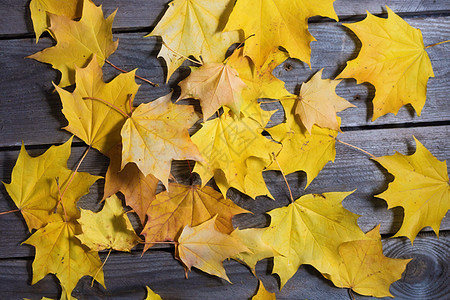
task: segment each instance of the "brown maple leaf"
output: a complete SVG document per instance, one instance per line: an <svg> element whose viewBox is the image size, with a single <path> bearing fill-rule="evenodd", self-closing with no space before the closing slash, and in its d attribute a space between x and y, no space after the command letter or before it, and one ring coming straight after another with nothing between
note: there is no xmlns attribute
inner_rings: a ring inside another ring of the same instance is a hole
<svg viewBox="0 0 450 300"><path fill-rule="evenodd" d="M203 119L206 120L214 114L221 106L226 105L237 115L239 116L242 99L242 92L246 85L239 76L238 72L227 64L221 63L208 63L199 68L194 70L187 78L179 83L181 89L181 93L179 100L192 97L200 100L203 113Z"/></svg>
<svg viewBox="0 0 450 300"><path fill-rule="evenodd" d="M210 187L206 186L202 188L199 186L188 186L170 183L169 190L158 194L148 210L148 221L141 234L145 236L146 246L144 251L151 247L151 242L156 241L175 240L176 237L186 225L192 226L196 226L216 215L216 227L222 232L229 233L233 230L232 219L234 215L242 213L250 212L241 208L228 199L223 197L222 194Z"/></svg>
<svg viewBox="0 0 450 300"><path fill-rule="evenodd" d="M121 159L122 147L120 144L111 149L108 154L110 162L105 178L104 196L103 200L120 191L125 196L126 204L132 208L139 217L142 224L144 224L147 212L150 205L155 198L157 185L159 180L151 174L144 176L135 163L128 163L121 171Z"/></svg>

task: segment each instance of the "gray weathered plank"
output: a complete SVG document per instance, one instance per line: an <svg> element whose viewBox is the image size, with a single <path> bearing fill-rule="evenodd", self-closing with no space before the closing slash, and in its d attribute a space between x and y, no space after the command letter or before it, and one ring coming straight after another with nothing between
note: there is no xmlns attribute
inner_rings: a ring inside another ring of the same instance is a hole
<svg viewBox="0 0 450 300"><path fill-rule="evenodd" d="M130 254L120 253L113 253L104 267L107 290L105 290L97 283L90 287L90 277L83 277L72 294L79 299L144 299L146 284L165 299L249 299L257 290L257 280L247 268L233 261L224 263L228 275L233 285L224 280L202 273L194 268L189 274L189 279L185 279L183 267L174 259L171 253L151 250L142 256L137 251ZM384 241L384 255L394 258L413 258L400 281L395 282L389 291L398 299L445 299L450 291L450 287L446 282L448 275L448 249L450 245L450 238L447 232L442 234L439 240L426 234L419 235L413 246L405 239L390 239ZM332 283L326 280L312 267L305 265L291 278L282 290L278 291L278 283L276 277L269 275L272 265L271 260L263 260L257 264L257 274L269 291L277 293L277 299L348 299L347 290L335 288ZM19 299L26 298L37 299L43 296L54 298L58 297L58 284L53 276L48 275L44 279L32 286L30 285L31 273L31 258L0 260L0 298L5 299ZM357 295L357 299L374 299ZM102 254L100 258L104 259L106 255Z"/></svg>
<svg viewBox="0 0 450 300"><path fill-rule="evenodd" d="M360 152L338 143L337 148L337 156L334 163L328 163L305 191L306 178L303 172L294 173L287 176L295 199L306 193L318 193L357 190L343 201L343 206L355 213L362 215L358 221L359 226L366 232L381 223L381 233L386 234L394 234L400 227L403 216L403 211L400 207L388 211L385 201L373 196L385 190L388 184L393 178L383 168ZM362 148L377 156L392 155L395 150L408 155L412 154L415 148L413 136L420 140L438 159L443 160L450 158L450 145L441 143L436 137L449 136L450 126L430 126L432 127L354 131L348 132L339 136L342 140ZM232 190L227 195L237 204L253 212L253 214L245 214L236 216L233 221L234 227L262 227L268 225L269 217L264 213L277 207L286 206L289 202L289 194L280 172L269 171L264 173L265 179L268 187L276 201L261 196L254 200ZM15 257L20 257L32 255L30 247L18 246L29 236L24 222L19 212L0 216L0 239L2 243L0 250L0 258ZM96 175L104 175L106 171L108 160L94 150L89 153L80 170L89 172ZM1 180L9 183L11 171L19 151L0 151L0 158L1 163L0 168ZM101 206L98 201L102 195L102 180L91 188L91 193L80 200L80 207L98 210ZM3 186L0 186L0 212L15 209L14 203L7 194ZM186 180L189 172L185 163L174 163L173 173L181 183L189 184ZM72 169L76 164L76 160L82 156L84 148L75 147L69 165ZM441 230L450 230L450 217L448 216L441 222ZM42 150L32 150L32 155L42 154ZM427 227L426 231L432 230Z"/></svg>
<svg viewBox="0 0 450 300"><path fill-rule="evenodd" d="M58 95L52 92L51 81L57 78L56 73L47 65L22 58L52 43L48 39L36 46L31 38L21 40L0 40L0 71L8 76L0 77L0 88L3 92L2 109L0 113L0 146L20 145L22 139L28 144L50 144L62 142L68 138L69 134L58 129L66 125L66 121L60 111L61 106ZM428 99L420 117L416 116L411 107L403 107L397 115L389 114L380 118L374 122L370 122L371 116L373 89L363 85L356 85L354 80L345 80L338 86L337 93L359 107L341 112L342 126L380 125L384 124L449 121L448 99L450 62L447 58L450 48L444 44L429 49L436 77L430 79L428 86ZM342 69L349 58L355 57L359 42L353 41L354 37L341 26L335 23L311 24L311 31L319 41L312 43L312 71L303 63L292 59L287 62L291 67L284 68L287 64L282 64L273 73L285 82L287 89L292 92L319 69L324 68L324 77L333 77ZM116 34L120 39L119 49L111 58L112 62L128 70L139 67L138 74L160 83L164 82L165 63L157 60L156 56L160 46L156 38L143 38L141 34ZM422 29L426 45L447 39L450 34L450 17L438 17L436 18L415 18L409 20L412 25ZM169 84L156 88L146 84L142 84L136 99L137 103L150 101L169 92L173 88L177 91L176 83L189 73L187 67L182 67L174 75ZM104 66L107 80L118 73L110 67ZM280 122L283 118L283 113L280 109L273 117L274 122Z"/></svg>
<svg viewBox="0 0 450 300"><path fill-rule="evenodd" d="M131 1L115 0L104 1L94 0L97 5L102 4L105 16L109 15L118 7L118 12L115 19L114 28L130 28L155 26L167 7L168 0L153 0L150 6L148 0L135 0ZM380 1L362 0L337 0L334 5L337 14L341 17L346 17L350 15L358 15L365 14L366 10L374 14L378 14L385 11L384 7L387 5L396 12L401 13L415 13L420 14L434 12L438 13L450 10L450 5L447 1L425 0L427 1L415 0L384 0ZM28 7L29 0L4 0L0 2L0 19L2 19L0 26L0 35L16 35L29 33L33 32L30 14Z"/></svg>

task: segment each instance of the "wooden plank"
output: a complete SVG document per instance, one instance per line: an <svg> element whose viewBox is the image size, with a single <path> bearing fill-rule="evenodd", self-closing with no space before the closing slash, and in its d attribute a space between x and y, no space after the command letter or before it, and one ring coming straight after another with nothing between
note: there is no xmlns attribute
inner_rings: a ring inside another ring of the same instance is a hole
<svg viewBox="0 0 450 300"><path fill-rule="evenodd" d="M303 172L294 173L287 176L295 200L303 194L345 191L357 190L343 201L343 205L352 212L362 215L358 221L359 226L366 232L381 223L381 233L386 234L393 234L400 228L403 217L403 211L400 207L388 211L385 201L373 196L386 190L388 183L394 179L383 168L360 152L338 143L337 148L337 156L334 163L328 163L317 178L313 180L309 187L305 190L306 178ZM392 155L395 150L405 154L412 154L415 150L413 135L423 143L438 159L443 160L450 157L450 145L442 143L434 137L443 136L448 136L450 132L450 126L430 126L432 127L375 130L353 131L338 136L342 140L362 148L377 156ZM269 217L264 213L275 208L284 206L289 203L289 193L280 172L268 171L263 174L268 187L276 201L261 196L253 200L233 190L229 191L228 196L238 205L253 212L253 214L244 214L236 216L233 221L234 226L239 228L252 227L263 227L269 224ZM18 245L30 235L19 212L0 216L0 240L3 244L0 248L0 258L32 256L32 247ZM80 170L89 172L96 175L104 175L106 171L108 160L95 151L89 153ZM80 200L80 207L87 209L99 210L102 205L98 203L102 196L103 184L101 180L91 188L91 193ZM9 183L11 171L19 151L0 151L2 181ZM190 184L185 180L190 175L186 164L180 162L174 164L172 172L181 183ZM0 212L15 209L14 203L7 194L3 186L0 186ZM84 148L75 147L68 165L72 168L83 154ZM441 224L441 230L450 230L450 217L448 213ZM132 220L139 233L140 227L136 219ZM42 154L42 150L32 150L32 155ZM431 231L428 227L424 231Z"/></svg>
<svg viewBox="0 0 450 300"><path fill-rule="evenodd" d="M2 109L0 113L0 147L18 145L24 140L27 145L61 143L69 137L68 133L59 129L67 124L60 111L61 107L58 94L53 93L51 81L56 79L56 73L47 65L22 58L51 44L48 38L37 46L31 38L20 40L0 40L0 71L9 76L3 76L0 80L0 88L3 92ZM366 85L356 85L354 80L345 80L338 86L337 93L355 104L359 108L349 109L340 114L343 126L355 126L444 121L449 121L447 92L450 87L449 75L450 62L447 58L449 54L449 47L443 45L430 48L428 52L431 57L436 77L429 80L428 88L428 99L421 116L417 117L410 106L402 108L396 117L392 114L381 117L375 122L371 122L372 99L374 91ZM285 82L287 89L292 92L304 81L321 68L325 68L323 77L333 77L344 67L347 60L355 56L359 43L352 40L356 38L351 35L341 26L335 23L311 24L311 30L319 41L312 43L312 71L303 63L291 59L286 63L279 66L273 73ZM164 83L165 63L156 59L160 46L156 38L143 38L141 33L117 34L120 39L119 49L111 58L112 62L129 71L139 65L138 74L159 83ZM434 18L417 18L409 20L412 25L422 29L426 44L431 44L446 39L450 34L450 17L438 17ZM169 84L156 88L144 83L141 87L136 99L136 103L147 102L167 93L172 89L178 91L177 82L189 74L188 67L182 67L174 75ZM117 71L105 65L106 80L111 79ZM281 108L273 117L274 124L284 119ZM279 104L266 105L267 108L280 108Z"/></svg>
<svg viewBox="0 0 450 300"><path fill-rule="evenodd" d="M140 253L112 253L104 268L107 291L96 283L90 288L90 277L84 277L73 292L73 296L79 299L102 299L106 298L121 299L145 299L145 285L149 286L164 299L249 299L257 290L257 280L247 268L234 261L229 261L224 263L228 276L233 284L201 272L194 268L189 274L189 279L185 279L183 267L173 257L172 253L150 250L140 258ZM426 234L419 235L413 246L405 239L391 239L384 241L384 255L394 258L413 258L400 281L395 282L389 291L398 299L444 299L450 292L450 287L447 283L449 265L448 250L450 246L450 238L448 232L442 234L439 240ZM300 267L299 271L288 282L282 290L278 291L279 286L276 277L269 275L272 265L271 260L263 260L257 264L257 275L264 283L267 289L277 293L277 299L348 299L347 290L336 288L313 268L307 265ZM47 276L33 286L29 284L31 276L31 258L0 260L0 297L4 299L39 298L43 296L54 298L59 297L58 284L53 276ZM370 297L364 297L358 295L357 299L375 299ZM101 258L105 259L106 254L102 253Z"/></svg>
<svg viewBox="0 0 450 300"><path fill-rule="evenodd" d="M114 28L130 28L155 26L158 21L167 8L168 0L153 0L150 6L148 1L144 0L122 1L124 0L112 0L106 1L94 0L97 5L102 4L105 16L110 15L117 7L118 9L114 24ZM448 1L418 0L382 0L378 1L364 0L337 1L334 5L336 12L339 16L344 18L351 15L362 15L367 10L374 14L385 12L384 6L387 5L396 12L401 13L416 13L416 14L445 12L450 10L450 5ZM2 19L0 26L0 35L16 35L29 33L33 32L30 14L28 6L29 0L4 0L0 2L0 19Z"/></svg>

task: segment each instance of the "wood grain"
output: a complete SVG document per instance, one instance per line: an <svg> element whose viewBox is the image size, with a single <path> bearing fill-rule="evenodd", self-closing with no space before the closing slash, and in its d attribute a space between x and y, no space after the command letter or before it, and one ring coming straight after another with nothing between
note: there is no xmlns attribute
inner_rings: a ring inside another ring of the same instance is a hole
<svg viewBox="0 0 450 300"><path fill-rule="evenodd" d="M79 299L144 299L146 284L165 299L249 299L257 289L257 280L247 268L234 261L228 261L224 263L228 276L233 284L201 272L194 268L189 274L189 279L185 279L183 267L173 258L173 254L165 251L156 251L150 250L141 257L139 252L125 253L113 253L104 267L107 291L96 283L90 288L90 276L81 279L72 295ZM391 239L384 242L385 255L392 258L413 258L402 278L391 286L391 293L398 299L444 299L450 291L449 285L445 281L448 276L448 248L450 244L450 237L446 232L439 239L423 234L419 235L412 246L408 241L401 239ZM276 277L271 275L272 261L267 259L257 263L257 276L262 280L269 291L277 293L277 299L348 299L347 291L335 287L310 266L301 266L299 270L288 282L282 290L278 291L279 284ZM39 299L43 296L57 298L59 294L58 285L54 276L49 275L31 287L29 283L31 279L31 258L0 260L0 299L20 299L24 298ZM376 299L374 298L357 295L357 299ZM105 259L105 252L100 258Z"/></svg>
<svg viewBox="0 0 450 300"><path fill-rule="evenodd" d="M71 134L59 129L66 125L58 95L53 92L51 81L58 81L59 75L47 65L23 58L53 44L49 38L43 38L36 46L28 8L29 0L2 0L0 4L0 63L2 100L0 115L0 179L8 183L22 139L34 155L40 154L50 145L66 141ZM392 155L395 149L404 154L413 154L415 149L413 136L417 137L440 161L450 158L450 144L446 143L450 132L450 118L448 101L450 62L448 44L428 49L436 77L429 80L427 102L419 118L409 106L401 109L397 116L390 114L371 123L374 89L370 84L356 85L354 80L344 80L338 86L337 93L359 107L340 113L345 133L338 138L360 147L377 156ZM257 280L247 268L233 261L224 262L232 284L194 269L186 281L182 265L173 258L173 249L163 246L153 248L141 257L140 246L131 253L113 253L105 267L107 291L97 284L90 288L90 278L84 277L72 294L79 299L144 299L146 284L165 299L248 299L256 292ZM286 176L296 198L308 193L357 190L342 202L346 208L361 215L357 223L366 232L381 223L381 231L386 237L400 229L403 216L402 208L387 209L386 202L373 196L386 189L393 176L362 153L338 143L335 163L329 163L305 191L306 176L302 171ZM413 258L402 279L391 286L391 292L399 299L447 299L450 294L449 278L450 218L448 213L442 222L439 240L428 226L421 232L412 245L407 238L384 239L384 254L394 258ZM103 3L105 16L119 8L114 24L115 37L120 39L119 49L109 60L128 71L139 66L138 74L159 83L165 82L165 62L156 58L161 44L159 38L143 38L163 15L169 0L93 0L97 4ZM43 296L57 299L60 293L57 279L50 275L31 287L31 268L35 248L19 244L30 235L19 212L0 216L0 299L39 299ZM288 59L275 70L274 74L285 82L287 90L294 92L317 71L324 67L324 77L333 78L344 68L347 60L355 58L361 46L356 36L338 23L325 18L310 18L310 31L318 41L312 43L312 70L299 60ZM334 6L342 21L351 22L364 18L366 9L375 14L383 13L386 5L403 16L409 24L422 30L425 46L447 39L450 35L450 2L437 0L336 0ZM270 275L272 260L264 260L257 264L257 274L269 290L277 293L277 299L349 299L346 290L336 288L311 266L302 266L281 292L277 292L279 283L276 277ZM289 204L287 188L279 171L264 172L265 180L276 201L263 197L253 200L232 189L227 195L236 203L254 213L235 216L233 220L234 227L264 227L270 223L266 211ZM174 75L169 84L154 88L142 82L135 104L150 101L171 91L178 93L177 82L190 73L186 63ZM109 161L95 150L90 152L80 170L104 176ZM103 185L102 179L91 188L91 193L80 200L79 207L99 211ZM179 181L188 184L189 171L185 162L174 162L172 172ZM0 213L16 207L0 184ZM86 148L77 140L67 167L73 168ZM264 104L267 109L280 109L272 118L272 125L283 121L283 113L280 104ZM118 74L112 67L104 66L105 79L109 80ZM136 229L140 230L136 216L129 214ZM373 299L358 295L356 299Z"/></svg>
<svg viewBox="0 0 450 300"><path fill-rule="evenodd" d="M109 15L116 9L118 9L114 24L114 28L118 29L144 27L154 27L164 12L167 8L168 0L152 0L150 6L148 0L111 0L105 1L95 0L94 2L98 5L102 4L105 17ZM433 12L434 13L445 12L450 10L450 4L445 1L425 0L384 0L380 1L362 0L337 0L334 5L337 14L342 18L354 15L364 15L366 10L374 14L385 12L384 6L387 5L396 12L401 13L413 13L420 14ZM33 32L30 14L28 7L29 0L2 0L0 3L0 35L21 35Z"/></svg>
<svg viewBox="0 0 450 300"><path fill-rule="evenodd" d="M9 76L0 77L0 88L3 94L0 115L0 146L20 145L22 140L28 145L61 143L70 136L66 131L58 130L68 123L60 111L61 107L58 94L54 93L51 82L57 80L57 72L52 70L49 65L22 58L51 44L48 38L37 46L31 38L20 40L0 40L0 72ZM427 101L420 118L415 114L410 106L403 107L397 115L389 114L371 122L372 110L371 100L374 94L373 88L368 85L356 85L355 80L345 80L337 87L337 93L359 107L340 113L343 127L442 121L450 121L447 92L450 88L448 79L450 70L449 47L445 45L429 48L436 78L429 79ZM311 31L319 41L312 43L312 71L301 61L291 59L277 68L273 73L279 78L286 82L286 88L293 93L303 81L307 80L317 71L324 67L324 78L334 77L345 65L346 61L356 55L359 45L354 36L337 23L311 24ZM155 58L160 46L157 38L143 38L141 33L132 34L116 34L120 41L119 49L111 58L112 62L128 71L138 66L138 74L159 83L164 82L165 70L165 63ZM450 17L410 19L412 25L422 29L426 44L431 44L446 39L450 34ZM179 90L175 83L189 74L188 67L182 67L174 75L169 84L156 88L142 82L137 82L142 84L136 98L136 103L147 102L166 94L174 89L176 94ZM118 72L109 66L105 66L105 80L111 79ZM273 117L273 124L283 121L283 111L280 109ZM280 108L280 104L271 104L265 108Z"/></svg>

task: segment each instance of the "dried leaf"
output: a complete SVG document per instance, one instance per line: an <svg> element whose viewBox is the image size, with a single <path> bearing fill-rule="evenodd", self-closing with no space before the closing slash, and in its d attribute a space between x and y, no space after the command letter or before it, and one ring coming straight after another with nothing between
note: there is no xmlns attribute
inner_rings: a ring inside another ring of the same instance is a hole
<svg viewBox="0 0 450 300"><path fill-rule="evenodd" d="M180 259L189 271L193 266L205 272L222 278L230 282L221 262L225 259L231 257L241 252L250 251L241 242L240 240L232 236L216 230L215 228L216 216L209 220L195 227L186 226L178 239L178 243L176 249L176 257Z"/></svg>
<svg viewBox="0 0 450 300"><path fill-rule="evenodd" d="M69 125L63 128L74 134L88 144L97 149L104 154L107 154L109 150L121 141L120 131L127 119L115 109L118 108L128 114L131 114L129 101L133 101L134 97L138 90L138 85L134 82L135 71L119 75L108 83L104 83L102 70L98 64L96 56L95 55L88 65L84 68L75 67L76 71L76 89L71 93L59 87L55 87L59 94L63 105L62 111L69 123ZM97 98L95 99L83 99L87 97Z"/></svg>
<svg viewBox="0 0 450 300"><path fill-rule="evenodd" d="M340 131L340 123L336 114L336 113L351 107L356 107L343 98L338 96L335 92L335 88L340 82L340 80L321 79L323 69L318 72L307 82L302 85L299 97L295 107L295 114L298 115L302 123L311 135L312 127L315 124L323 128L327 128Z"/></svg>
<svg viewBox="0 0 450 300"><path fill-rule="evenodd" d="M229 18L225 31L238 30L242 29L246 37L255 34L245 42L244 54L249 57L254 61L257 68L261 68L271 53L280 46L286 49L291 57L297 58L310 64L310 42L315 40L308 31L308 18L319 15L339 20L333 8L333 4L334 0L310 1L304 0L285 0L281 1L265 0L238 0Z"/></svg>
<svg viewBox="0 0 450 300"><path fill-rule="evenodd" d="M176 184L169 184L169 190L158 194L148 210L148 220L141 234L145 236L146 244L144 251L151 247L151 242L158 241L174 240L180 233L183 228L187 225L191 227L196 226L216 216L216 225L217 229L224 233L229 233L233 230L232 221L233 216L242 213L248 213L248 211L239 207L230 200L212 188L207 186L202 187L198 186L188 186Z"/></svg>
<svg viewBox="0 0 450 300"><path fill-rule="evenodd" d="M67 168L67 161L71 152L72 137L67 142L60 146L51 146L43 155L36 157L30 157L27 152L23 144L15 166L12 172L12 179L10 184L4 184L7 191L21 212L27 224L29 230L41 228L50 221L61 220L66 217L60 204L54 214L59 199L58 182L62 194L73 175L73 178L62 199L65 210L69 219L79 217L79 212L76 206L78 199L89 192L89 187L101 177L97 176L93 176L87 173L78 172L74 175L72 171Z"/></svg>
<svg viewBox="0 0 450 300"><path fill-rule="evenodd" d="M342 243L339 247L339 253L343 260L339 268L339 272L337 276L332 276L331 279L336 286L343 288L349 288L362 295L378 297L394 297L389 291L390 285L401 278L406 266L412 259L394 259L383 256L381 238L379 231L379 225L371 231L366 234L369 239L352 241Z"/></svg>
<svg viewBox="0 0 450 300"><path fill-rule="evenodd" d="M33 271L33 276L32 285L43 279L49 273L55 274L60 281L63 290L63 294L67 293L67 298L71 299L71 294L80 279L85 275L96 276L95 279L105 288L103 272L101 269L102 264L100 260L97 252L90 251L82 245L75 235L81 233L78 224L71 222L56 221L48 224L44 227L39 229L29 238L23 243L33 245L36 249L36 254L32 265Z"/></svg>
<svg viewBox="0 0 450 300"><path fill-rule="evenodd" d="M112 25L115 14L115 12L110 15L107 19L103 19L103 13L101 7L98 7L89 0L84 0L83 5L82 18L78 21L74 21L66 16L62 16L50 14L49 16L51 25L49 29L57 42L56 46L45 49L28 57L42 62L52 64L53 67L61 72L61 80L58 86L65 87L75 83L75 67L84 67L91 59L93 55L97 56L99 65L102 66L106 58L112 54L117 49L118 41L113 42L112 33Z"/></svg>
<svg viewBox="0 0 450 300"><path fill-rule="evenodd" d="M133 112L132 116L126 120L121 132L123 149L122 150L122 169L128 162L134 162L145 176L151 174L160 180L167 188L172 160L191 160L202 161L203 159L195 144L190 140L188 130L198 119L192 106L182 105L176 105L171 102L171 97L172 93L150 102L139 105Z"/></svg>
<svg viewBox="0 0 450 300"><path fill-rule="evenodd" d="M70 19L73 19L81 17L81 14L83 1L79 0L68 0L64 1L56 0L31 0L29 6L37 43L42 33L49 27L50 23L49 19L48 14L60 15L65 16Z"/></svg>
<svg viewBox="0 0 450 300"><path fill-rule="evenodd" d="M184 62L185 58L192 55L197 59L206 62L222 62L225 58L226 50L233 44L239 41L239 34L237 31L233 32L222 33L221 30L224 26L224 21L230 13L233 5L233 0L176 0L169 3L169 8L152 32L148 36L161 36L164 43L158 55L166 61L168 70L167 81L178 67Z"/></svg>
<svg viewBox="0 0 450 300"><path fill-rule="evenodd" d="M81 218L77 221L81 224L82 233L76 236L81 242L92 250L97 251L108 249L113 249L119 251L125 251L129 252L136 245L140 239L136 234L126 213L124 212L121 201L117 196L113 196L105 200L103 209L99 212L95 213L89 210L81 209Z"/></svg>
<svg viewBox="0 0 450 300"><path fill-rule="evenodd" d="M156 195L156 191L159 180L151 174L144 176L135 163L129 163L121 170L122 145L118 145L112 148L108 155L110 161L105 178L104 199L120 191L125 196L126 204L132 208L139 217L142 224L144 224L147 212Z"/></svg>
<svg viewBox="0 0 450 300"><path fill-rule="evenodd" d="M179 83L181 90L181 94L179 100L187 98L195 98L200 100L203 113L203 119L206 120L212 116L219 108L225 105L231 109L236 115L240 115L240 110L242 99L242 90L247 86L239 76L236 70L235 70L227 64L219 63L207 63L197 69L193 69L192 73L185 79Z"/></svg>
<svg viewBox="0 0 450 300"><path fill-rule="evenodd" d="M278 274L281 280L281 289L302 264L310 264L322 273L327 274L336 274L341 260L338 251L339 245L346 241L359 240L364 240L365 236L357 224L358 215L352 213L344 208L340 202L352 192L332 192L334 193L314 194L304 195L286 207L278 208L268 212L271 218L270 226L263 235L263 241L273 247L280 255L275 256L273 272Z"/></svg>
<svg viewBox="0 0 450 300"><path fill-rule="evenodd" d="M434 77L431 62L425 50L421 31L410 26L387 6L388 15L387 19L377 17L369 13L365 20L352 24L343 24L356 34L362 43L362 48L357 58L349 62L338 78L355 78L358 83L368 82L374 85L376 90L373 102L374 108L373 121L379 117L388 113L396 114L402 105L411 104L419 116L426 100L427 81L429 77Z"/></svg>
<svg viewBox="0 0 450 300"><path fill-rule="evenodd" d="M391 156L385 156L374 159L395 176L394 181L390 183L388 189L382 193L376 196L385 200L388 204L388 209L399 206L404 207L404 219L401 227L394 237L403 236L407 237L413 242L416 236L421 229L427 226L431 227L438 236L440 224L450 207L450 187L446 161L442 162L438 160L415 138L417 148L415 153L409 156L403 155L397 152Z"/></svg>

